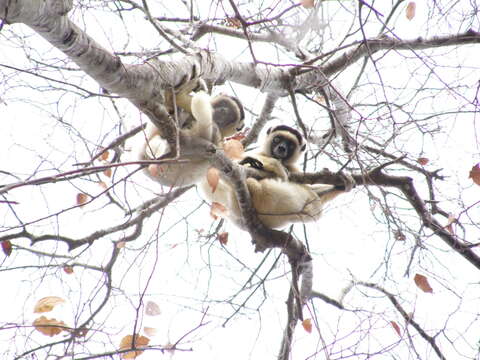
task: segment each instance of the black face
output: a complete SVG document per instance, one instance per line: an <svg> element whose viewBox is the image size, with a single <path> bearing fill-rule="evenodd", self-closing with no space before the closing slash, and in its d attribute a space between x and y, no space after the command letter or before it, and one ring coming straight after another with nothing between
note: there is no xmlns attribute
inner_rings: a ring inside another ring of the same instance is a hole
<svg viewBox="0 0 480 360"><path fill-rule="evenodd" d="M286 160L293 156L297 147L297 143L286 137L279 135L273 137L270 147L271 155L275 158L282 160Z"/></svg>
<svg viewBox="0 0 480 360"><path fill-rule="evenodd" d="M238 110L234 108L234 103L225 99L221 99L223 100L216 101L214 105L213 112L213 121L217 124L220 129L224 129L228 127L232 126L235 121L238 120L239 114ZM241 130L243 127L243 120L236 126L236 130Z"/></svg>

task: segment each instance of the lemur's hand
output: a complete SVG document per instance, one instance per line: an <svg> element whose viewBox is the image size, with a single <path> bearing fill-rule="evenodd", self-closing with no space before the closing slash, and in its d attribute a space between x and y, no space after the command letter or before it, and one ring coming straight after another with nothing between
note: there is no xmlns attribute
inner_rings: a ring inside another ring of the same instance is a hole
<svg viewBox="0 0 480 360"><path fill-rule="evenodd" d="M246 164L250 165L250 167L260 170L264 170L264 166L262 162L257 159L253 158L254 157L247 156L238 163L241 165L246 165Z"/></svg>

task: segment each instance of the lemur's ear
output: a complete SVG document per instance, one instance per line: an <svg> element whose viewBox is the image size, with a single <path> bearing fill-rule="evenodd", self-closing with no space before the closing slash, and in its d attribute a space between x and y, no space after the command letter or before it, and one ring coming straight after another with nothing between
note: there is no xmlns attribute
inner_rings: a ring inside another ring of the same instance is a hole
<svg viewBox="0 0 480 360"><path fill-rule="evenodd" d="M303 144L302 148L301 146L301 152L303 152L306 148L306 144Z"/></svg>

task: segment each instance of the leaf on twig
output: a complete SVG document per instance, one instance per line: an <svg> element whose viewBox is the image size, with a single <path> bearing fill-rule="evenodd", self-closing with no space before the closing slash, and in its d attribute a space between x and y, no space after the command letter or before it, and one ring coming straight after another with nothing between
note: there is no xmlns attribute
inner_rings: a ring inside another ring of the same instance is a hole
<svg viewBox="0 0 480 360"><path fill-rule="evenodd" d="M401 334L401 330L399 325L394 321L390 321L390 323L393 328L400 337L402 336Z"/></svg>
<svg viewBox="0 0 480 360"><path fill-rule="evenodd" d="M227 209L221 204L217 202L213 202L211 206L210 214L212 217L212 218L216 220L219 217L224 217L227 211Z"/></svg>
<svg viewBox="0 0 480 360"><path fill-rule="evenodd" d="M148 301L146 305L145 312L146 315L151 316L157 316L161 314L161 312L160 308L158 304L152 301Z"/></svg>
<svg viewBox="0 0 480 360"><path fill-rule="evenodd" d="M37 331L38 331L47 336L51 337L60 333L65 330L66 325L63 321L59 321L55 319L48 319L44 316L42 316L33 321L33 325Z"/></svg>
<svg viewBox="0 0 480 360"><path fill-rule="evenodd" d="M310 318L302 321L302 325L305 331L309 333L309 334L312 333L312 323Z"/></svg>
<svg viewBox="0 0 480 360"><path fill-rule="evenodd" d="M12 251L12 244L9 240L5 240L1 242L2 249L4 253L7 257L11 255Z"/></svg>
<svg viewBox="0 0 480 360"><path fill-rule="evenodd" d="M474 166L473 166L469 174L469 178L471 178L475 184L480 185L480 163L478 163Z"/></svg>
<svg viewBox="0 0 480 360"><path fill-rule="evenodd" d="M119 350L125 350L133 348L141 347L146 346L149 344L150 339L144 336L136 334L134 335L128 335L122 338L120 343ZM135 351L131 351L120 354L123 359L134 359L143 353L143 350L139 350Z"/></svg>
<svg viewBox="0 0 480 360"><path fill-rule="evenodd" d="M308 9L313 8L314 8L314 0L301 0L300 3L303 7Z"/></svg>
<svg viewBox="0 0 480 360"><path fill-rule="evenodd" d="M228 232L223 232L219 234L218 235L218 239L222 245L227 245L228 241L228 236L229 236Z"/></svg>
<svg viewBox="0 0 480 360"><path fill-rule="evenodd" d="M406 9L406 16L408 20L412 20L415 16L416 10L416 3L412 1L413 2L409 2Z"/></svg>
<svg viewBox="0 0 480 360"><path fill-rule="evenodd" d="M41 313L48 312L52 311L54 307L60 304L65 302L65 300L57 296L48 296L38 300L34 308L34 313Z"/></svg>
<svg viewBox="0 0 480 360"><path fill-rule="evenodd" d="M414 281L418 288L427 293L433 293L433 290L430 285L427 278L425 276L418 274L416 274L414 278Z"/></svg>
<svg viewBox="0 0 480 360"><path fill-rule="evenodd" d="M211 167L211 168L208 169L207 174L207 181L213 193L215 192L219 182L220 177L219 172L216 168Z"/></svg>

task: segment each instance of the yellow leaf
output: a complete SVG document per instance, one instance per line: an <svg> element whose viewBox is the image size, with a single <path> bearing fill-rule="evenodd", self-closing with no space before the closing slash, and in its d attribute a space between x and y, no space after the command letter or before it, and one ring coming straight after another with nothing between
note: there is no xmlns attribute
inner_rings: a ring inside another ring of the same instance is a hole
<svg viewBox="0 0 480 360"><path fill-rule="evenodd" d="M225 155L231 159L235 160L239 160L243 158L244 151L244 147L240 141L234 139L230 139L230 140L225 141L223 145L223 149L225 153Z"/></svg>
<svg viewBox="0 0 480 360"><path fill-rule="evenodd" d="M57 305L65 302L65 300L59 297L55 296L48 296L38 300L34 308L34 313L40 313L49 312Z"/></svg>
<svg viewBox="0 0 480 360"><path fill-rule="evenodd" d="M412 20L415 16L416 8L416 3L412 1L413 2L409 2L406 9L406 16L408 20Z"/></svg>
<svg viewBox="0 0 480 360"><path fill-rule="evenodd" d="M134 336L130 335L123 337L120 343L119 350L124 350L141 347L148 346L150 339L144 336L136 334ZM123 359L134 359L143 353L143 350L136 351L131 351L120 354Z"/></svg>
<svg viewBox="0 0 480 360"><path fill-rule="evenodd" d="M146 305L145 313L149 316L157 316L161 314L161 312L160 307L156 303L152 301L148 301Z"/></svg>
<svg viewBox="0 0 480 360"><path fill-rule="evenodd" d="M219 175L219 171L215 168L212 167L208 169L207 174L207 181L212 190L212 194L213 193L215 192L220 179Z"/></svg>
<svg viewBox="0 0 480 360"><path fill-rule="evenodd" d="M425 276L418 274L416 274L414 278L414 281L418 288L427 293L431 293L434 291L433 290L430 285L427 278Z"/></svg>
<svg viewBox="0 0 480 360"><path fill-rule="evenodd" d="M51 337L60 333L65 330L67 330L63 328L67 325L62 321L59 321L55 319L48 319L44 316L42 316L33 321L33 325L37 331L41 332L43 334Z"/></svg>
<svg viewBox="0 0 480 360"><path fill-rule="evenodd" d="M312 324L311 319L306 319L302 321L302 325L305 331L309 333L313 332L312 331Z"/></svg>

